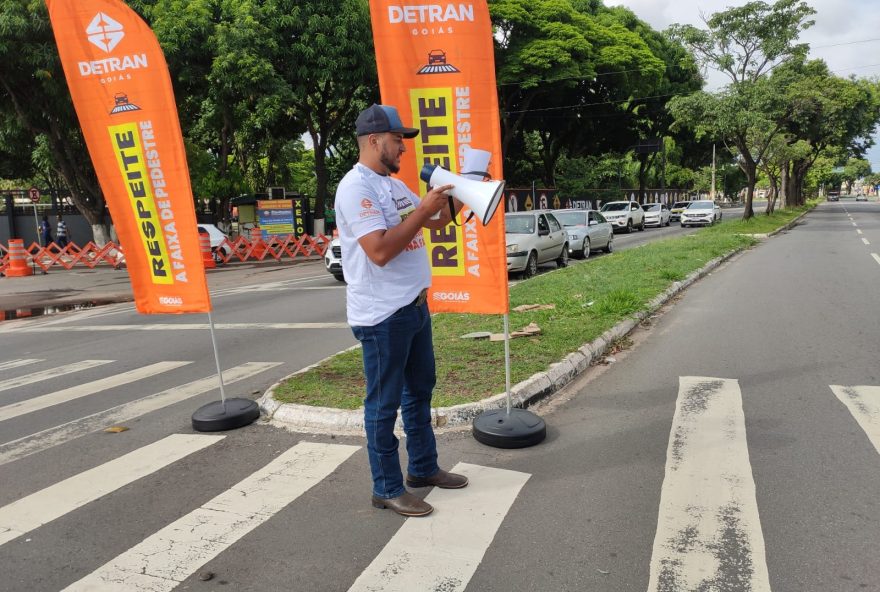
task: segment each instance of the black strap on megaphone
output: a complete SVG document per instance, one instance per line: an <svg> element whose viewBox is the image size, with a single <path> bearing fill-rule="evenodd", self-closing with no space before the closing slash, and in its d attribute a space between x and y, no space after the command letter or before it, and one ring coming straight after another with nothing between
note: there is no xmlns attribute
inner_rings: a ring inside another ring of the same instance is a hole
<svg viewBox="0 0 880 592"><path fill-rule="evenodd" d="M454 200L453 196L449 195L448 198L449 207L452 221L455 225L460 226L466 224L472 220L476 213L472 209L468 217L464 222L460 223L457 220L457 216L455 211Z"/></svg>
<svg viewBox="0 0 880 592"><path fill-rule="evenodd" d="M460 227L463 224L467 224L473 218L475 213L471 211L470 215L462 224L457 221L453 195L448 195L448 200L452 223ZM440 165L437 165L426 163L420 171L420 179L430 185L430 180L435 168L436 168ZM439 167L447 170L445 167Z"/></svg>

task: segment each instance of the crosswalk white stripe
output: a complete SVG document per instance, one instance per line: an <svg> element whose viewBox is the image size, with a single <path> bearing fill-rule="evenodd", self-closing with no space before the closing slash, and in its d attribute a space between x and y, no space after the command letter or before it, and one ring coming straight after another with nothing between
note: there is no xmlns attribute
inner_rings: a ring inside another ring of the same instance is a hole
<svg viewBox="0 0 880 592"><path fill-rule="evenodd" d="M37 397L0 407L0 422L29 413L67 402L112 388L159 374L192 363L187 361L163 361L106 378L78 385Z"/></svg>
<svg viewBox="0 0 880 592"><path fill-rule="evenodd" d="M265 466L204 505L162 529L84 578L65 588L65 592L108 590L116 592L157 592L170 591L206 563L286 506L330 474L360 448L356 446L301 442Z"/></svg>
<svg viewBox="0 0 880 592"><path fill-rule="evenodd" d="M424 590L461 591L466 588L505 517L530 475L525 473L460 463L452 471L468 475L470 482L466 488L459 490L444 490L435 488L425 499L435 507L435 513L428 517L408 520L354 583L348 592L408 592Z"/></svg>
<svg viewBox="0 0 880 592"><path fill-rule="evenodd" d="M218 378L214 375L157 393L32 434L0 445L0 466L77 438L110 425L121 423L172 404L180 402L218 388ZM231 384L251 377L282 363L270 363L249 362L223 371L224 384Z"/></svg>
<svg viewBox="0 0 880 592"><path fill-rule="evenodd" d="M174 434L94 468L83 472L0 508L0 546L68 513L191 454L224 439L224 435L208 435Z"/></svg>
<svg viewBox="0 0 880 592"><path fill-rule="evenodd" d="M11 369L27 365L37 363L45 361L41 359L18 359L16 360L11 360L4 362L0 363L0 371Z"/></svg>
<svg viewBox="0 0 880 592"><path fill-rule="evenodd" d="M16 333L43 333L66 332L112 332L190 330L210 330L209 324L193 323L154 323L141 325L132 324L116 325L70 326L43 326L23 327L17 330ZM278 329L282 330L299 329L350 329L346 322L328 323L219 323L214 325L217 330L259 330Z"/></svg>
<svg viewBox="0 0 880 592"><path fill-rule="evenodd" d="M876 253L871 253L871 255L878 264L880 264L880 255L879 255Z"/></svg>
<svg viewBox="0 0 880 592"><path fill-rule="evenodd" d="M62 376L67 374L92 368L113 362L113 360L83 360L83 361L65 365L33 373L12 379L6 380L0 385L0 391L4 391L30 384Z"/></svg>
<svg viewBox="0 0 880 592"><path fill-rule="evenodd" d="M880 386L847 386L830 385L831 389L840 401L844 403L868 437L878 453L880 453Z"/></svg>
<svg viewBox="0 0 880 592"><path fill-rule="evenodd" d="M862 241L864 244L869 246L871 243L866 238L862 238Z"/></svg>
<svg viewBox="0 0 880 592"><path fill-rule="evenodd" d="M713 589L722 583L729 588L751 592L770 592L770 587L764 545L749 458L740 388L736 380L702 377L680 377L679 393L668 446L665 479L662 487L657 530L654 541L648 592Z"/></svg>

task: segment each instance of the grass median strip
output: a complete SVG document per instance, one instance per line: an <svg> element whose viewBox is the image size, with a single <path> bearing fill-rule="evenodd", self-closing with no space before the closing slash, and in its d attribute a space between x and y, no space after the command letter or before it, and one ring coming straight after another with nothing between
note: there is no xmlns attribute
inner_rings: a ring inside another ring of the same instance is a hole
<svg viewBox="0 0 880 592"><path fill-rule="evenodd" d="M638 311L645 310L649 302L677 281L681 281L713 259L757 243L753 236L769 233L783 226L814 205L779 211L770 216L759 214L749 221L738 220L694 231L686 236L661 240L636 248L611 254L539 276L510 287L510 330L514 331L534 322L541 328L542 334L510 340L511 382L515 384L548 367ZM501 315L439 314L433 317L434 342L437 362L437 383L432 405L442 407L477 401L504 391L504 343L485 340L461 339L461 335L478 331L503 332ZM360 349L355 349L337 355L312 369L289 378L275 389L274 396L279 402L348 409L361 407L365 386ZM518 313L511 309L522 304L553 304L556 308Z"/></svg>

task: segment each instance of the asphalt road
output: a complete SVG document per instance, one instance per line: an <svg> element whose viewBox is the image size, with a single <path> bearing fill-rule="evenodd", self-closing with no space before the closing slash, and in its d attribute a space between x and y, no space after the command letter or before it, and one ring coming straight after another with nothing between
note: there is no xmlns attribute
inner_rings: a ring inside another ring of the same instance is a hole
<svg viewBox="0 0 880 592"><path fill-rule="evenodd" d="M872 304L880 286L880 205L843 202L822 205L792 230L740 255L689 289L673 306L640 329L613 365L597 366L538 411L549 424L548 440L534 448L508 451L481 446L466 430L439 435L442 466L470 473L472 485L456 492L419 490L438 508L431 518L408 520L370 507L367 463L363 439L300 434L258 423L219 438L191 432L189 415L217 394L185 386L214 372L209 333L188 317L166 321L179 327L151 329L126 304L43 318L0 331L0 590L22 591L75 590L436 590L501 591L649 590L806 591L880 590L880 529L877 421L880 411L876 346L880 325ZM344 288L316 264L279 270L255 287L225 288L214 296L218 341L225 369L246 366L229 394L247 394L355 342L343 319ZM101 382L151 364L190 362L123 385L99 389ZM112 361L48 378L35 373L88 360ZM663 237L671 228L617 238ZM113 435L102 430L117 423L130 429Z"/></svg>

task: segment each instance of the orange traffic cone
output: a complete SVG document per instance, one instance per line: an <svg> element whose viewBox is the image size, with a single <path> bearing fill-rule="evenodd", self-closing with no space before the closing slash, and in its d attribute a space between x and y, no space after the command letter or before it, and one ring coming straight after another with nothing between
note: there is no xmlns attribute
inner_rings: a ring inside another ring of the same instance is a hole
<svg viewBox="0 0 880 592"><path fill-rule="evenodd" d="M209 235L200 233L199 236L200 249L205 270L206 269L211 269L216 268L216 263L213 258L211 248Z"/></svg>
<svg viewBox="0 0 880 592"><path fill-rule="evenodd" d="M23 239L9 239L9 265L5 272L7 277L21 277L33 275L33 269L27 265L27 260L28 254L24 247L24 243Z"/></svg>

